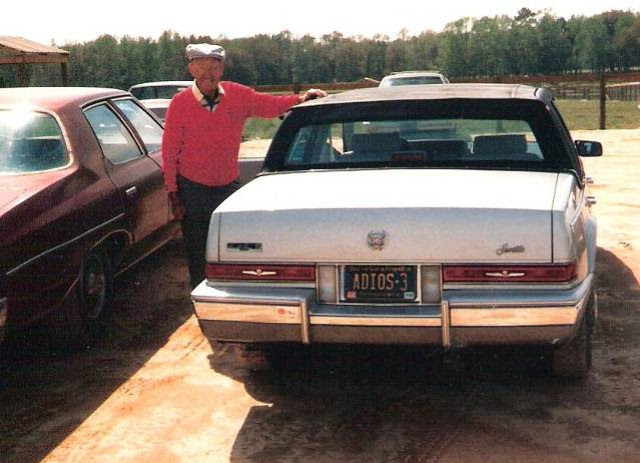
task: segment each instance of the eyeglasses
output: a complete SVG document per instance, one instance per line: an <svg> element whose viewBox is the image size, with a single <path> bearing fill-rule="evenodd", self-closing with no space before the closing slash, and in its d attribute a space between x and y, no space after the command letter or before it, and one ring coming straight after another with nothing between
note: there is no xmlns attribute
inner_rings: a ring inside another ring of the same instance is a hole
<svg viewBox="0 0 640 463"><path fill-rule="evenodd" d="M191 62L191 64L201 71L209 71L214 72L222 69L223 65L221 61L213 59L198 59Z"/></svg>

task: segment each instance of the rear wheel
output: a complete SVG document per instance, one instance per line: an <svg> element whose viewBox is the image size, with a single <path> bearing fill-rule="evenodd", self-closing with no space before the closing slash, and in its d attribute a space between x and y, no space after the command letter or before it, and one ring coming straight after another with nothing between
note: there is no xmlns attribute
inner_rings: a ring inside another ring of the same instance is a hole
<svg viewBox="0 0 640 463"><path fill-rule="evenodd" d="M55 348L79 348L89 345L104 330L104 320L112 298L113 288L113 276L110 258L107 252L101 249L94 249L86 256L82 264L74 292L65 303L60 312L54 315L54 326L52 332L52 340Z"/></svg>
<svg viewBox="0 0 640 463"><path fill-rule="evenodd" d="M592 336L594 324L596 300L596 295L592 294L575 336L570 342L555 350L552 354L552 371L554 376L560 377L577 379L586 376L592 365Z"/></svg>

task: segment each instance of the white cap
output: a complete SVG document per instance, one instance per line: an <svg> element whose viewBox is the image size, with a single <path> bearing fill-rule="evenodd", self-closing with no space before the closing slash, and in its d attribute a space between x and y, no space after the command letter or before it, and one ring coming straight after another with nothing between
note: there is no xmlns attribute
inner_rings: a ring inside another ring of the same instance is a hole
<svg viewBox="0 0 640 463"><path fill-rule="evenodd" d="M224 48L219 45L210 44L204 43L198 44L188 44L186 47L186 54L189 61L200 58L211 58L218 59L224 62L225 58L225 52Z"/></svg>

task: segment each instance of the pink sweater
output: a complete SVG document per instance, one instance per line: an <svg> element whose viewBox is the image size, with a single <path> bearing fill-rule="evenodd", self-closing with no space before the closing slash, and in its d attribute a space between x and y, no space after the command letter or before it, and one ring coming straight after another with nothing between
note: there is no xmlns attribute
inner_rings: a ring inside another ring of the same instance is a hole
<svg viewBox="0 0 640 463"><path fill-rule="evenodd" d="M178 191L176 178L178 174L192 181L210 186L222 186L232 182L240 175L237 161L244 123L248 117L260 117L269 118L278 116L300 101L298 95L273 96L255 91L249 87L236 83L224 81L219 84L224 88L224 93L215 111L211 112L202 107L190 88L183 91L173 97L167 112L162 143L163 168L166 188L168 192Z"/></svg>

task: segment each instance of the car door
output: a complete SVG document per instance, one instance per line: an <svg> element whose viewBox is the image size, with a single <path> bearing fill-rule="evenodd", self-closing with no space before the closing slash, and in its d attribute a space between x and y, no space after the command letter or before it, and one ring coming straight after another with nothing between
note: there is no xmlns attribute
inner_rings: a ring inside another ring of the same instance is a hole
<svg viewBox="0 0 640 463"><path fill-rule="evenodd" d="M168 212L167 201L160 164L145 154L131 128L124 121L121 115L105 101L85 109L84 113L96 136L103 153L106 171L113 182L120 190L125 200L132 233L136 242L145 238L166 224L168 220Z"/></svg>

